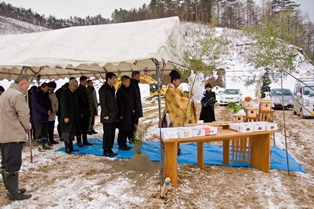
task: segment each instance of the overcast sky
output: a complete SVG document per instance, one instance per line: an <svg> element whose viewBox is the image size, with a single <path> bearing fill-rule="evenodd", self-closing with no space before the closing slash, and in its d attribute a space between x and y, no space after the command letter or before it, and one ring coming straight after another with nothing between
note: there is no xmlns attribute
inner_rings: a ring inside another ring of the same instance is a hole
<svg viewBox="0 0 314 209"><path fill-rule="evenodd" d="M110 18L113 11L120 8L128 10L132 8L137 8L141 7L144 3L148 4L151 0L0 0L18 7L23 7L27 9L30 8L40 14L44 14L46 16L52 15L58 18L68 18L71 16L76 16L80 17L93 16L100 14L106 18Z"/></svg>
<svg viewBox="0 0 314 209"><path fill-rule="evenodd" d="M68 18L71 16L76 16L80 17L93 16L100 14L106 18L110 18L113 11L120 8L128 10L132 8L137 8L141 7L144 3L149 4L150 0L0 0L18 7L30 8L40 14L44 14L46 16L52 15L58 18ZM300 8L303 12L308 14L314 23L314 0L295 0L295 2L301 4ZM255 2L261 3L264 0L255 0Z"/></svg>
<svg viewBox="0 0 314 209"><path fill-rule="evenodd" d="M301 9L304 15L307 14L313 23L314 21L314 0L294 0L297 4L301 4L300 5L299 9ZM265 2L265 0L253 0L256 2L260 4L260 6L262 2Z"/></svg>

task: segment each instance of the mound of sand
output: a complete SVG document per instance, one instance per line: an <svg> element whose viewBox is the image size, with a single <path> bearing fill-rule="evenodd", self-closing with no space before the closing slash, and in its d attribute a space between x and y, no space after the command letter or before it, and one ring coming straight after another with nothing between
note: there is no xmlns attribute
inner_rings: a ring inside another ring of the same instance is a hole
<svg viewBox="0 0 314 209"><path fill-rule="evenodd" d="M154 170L156 167L152 161L148 158L146 154L134 154L131 159L126 162L125 167L126 168L129 170L135 171L138 172L148 172Z"/></svg>

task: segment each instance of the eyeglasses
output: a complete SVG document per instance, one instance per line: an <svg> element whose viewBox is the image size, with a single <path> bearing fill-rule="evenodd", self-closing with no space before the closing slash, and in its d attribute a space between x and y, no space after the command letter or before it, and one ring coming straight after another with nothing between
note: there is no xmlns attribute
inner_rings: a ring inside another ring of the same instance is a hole
<svg viewBox="0 0 314 209"><path fill-rule="evenodd" d="M22 82L21 86L22 85L24 85L25 84L28 88L30 86L30 82Z"/></svg>

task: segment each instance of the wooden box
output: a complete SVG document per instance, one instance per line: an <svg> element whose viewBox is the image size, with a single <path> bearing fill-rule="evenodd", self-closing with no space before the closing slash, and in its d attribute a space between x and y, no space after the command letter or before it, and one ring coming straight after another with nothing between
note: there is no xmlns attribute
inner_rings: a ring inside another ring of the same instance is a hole
<svg viewBox="0 0 314 209"><path fill-rule="evenodd" d="M179 135L178 128L161 128L161 133L162 139L178 139L179 137ZM159 129L157 129L156 134L157 135L159 135L160 134Z"/></svg>
<svg viewBox="0 0 314 209"><path fill-rule="evenodd" d="M245 119L246 115L240 114L233 114L233 121L237 123L241 122L245 122Z"/></svg>
<svg viewBox="0 0 314 209"><path fill-rule="evenodd" d="M209 129L209 135L217 135L218 131L218 128L216 127L211 126L207 126L206 128L205 126L205 135L208 134L208 127Z"/></svg>
<svg viewBox="0 0 314 209"><path fill-rule="evenodd" d="M193 134L192 127L178 127L178 130L179 138L188 138L193 137Z"/></svg>
<svg viewBox="0 0 314 209"><path fill-rule="evenodd" d="M249 123L253 125L253 132L259 132L267 130L266 129L266 124L265 123L257 122L251 122Z"/></svg>
<svg viewBox="0 0 314 209"><path fill-rule="evenodd" d="M267 131L274 130L278 130L278 124L277 123L273 123L269 122L270 123L266 124L266 129Z"/></svg>
<svg viewBox="0 0 314 209"><path fill-rule="evenodd" d="M240 132L246 133L247 132L253 132L254 130L254 128L252 124L250 123L229 123L229 128L237 131Z"/></svg>
<svg viewBox="0 0 314 209"><path fill-rule="evenodd" d="M204 128L205 136L216 135L217 135L218 131L218 128L217 127L204 125L205 126L199 126L197 127L201 127L203 130Z"/></svg>
<svg viewBox="0 0 314 209"><path fill-rule="evenodd" d="M269 122L259 122L265 125L265 130L268 131L273 131L278 130L278 124L277 123Z"/></svg>
<svg viewBox="0 0 314 209"><path fill-rule="evenodd" d="M205 136L216 135L217 135L218 131L218 128L213 126L204 125L200 126L196 126L203 129L205 134Z"/></svg>
<svg viewBox="0 0 314 209"><path fill-rule="evenodd" d="M204 128L199 126L196 126L192 128L192 136L194 137L201 136L205 136L205 129Z"/></svg>
<svg viewBox="0 0 314 209"><path fill-rule="evenodd" d="M271 110L272 108L272 100L260 100L260 110Z"/></svg>
<svg viewBox="0 0 314 209"><path fill-rule="evenodd" d="M247 107L245 108L246 116L247 119L252 118L257 118L258 112L258 108L254 107Z"/></svg>

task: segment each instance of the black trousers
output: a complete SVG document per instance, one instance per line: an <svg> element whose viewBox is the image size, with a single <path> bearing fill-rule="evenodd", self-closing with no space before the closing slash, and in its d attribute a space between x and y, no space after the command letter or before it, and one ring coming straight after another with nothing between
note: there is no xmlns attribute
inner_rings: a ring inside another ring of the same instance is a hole
<svg viewBox="0 0 314 209"><path fill-rule="evenodd" d="M127 146L126 142L128 137L130 141L132 133L132 131L126 131L119 129L118 140L118 142L119 148Z"/></svg>
<svg viewBox="0 0 314 209"><path fill-rule="evenodd" d="M11 142L9 143L4 143L0 144L1 148L1 154L2 158L1 163L1 167L4 171L9 173L12 174L20 170L22 163L22 154L23 144L25 143L21 142L17 143L18 142Z"/></svg>
<svg viewBox="0 0 314 209"><path fill-rule="evenodd" d="M113 147L115 134L115 130L117 126L117 124L115 123L103 123L103 149L104 151L108 151L112 149Z"/></svg>
<svg viewBox="0 0 314 209"><path fill-rule="evenodd" d="M36 143L41 143L40 141L44 139L48 140L48 120L47 123L35 123L33 128L35 132L35 134L34 139L38 142Z"/></svg>
<svg viewBox="0 0 314 209"><path fill-rule="evenodd" d="M62 139L63 139L66 146L66 142L68 144L72 141L74 141L75 137L76 132L75 134L75 132L68 133L70 132L62 132Z"/></svg>
<svg viewBox="0 0 314 209"><path fill-rule="evenodd" d="M56 117L58 118L58 122L57 129L60 140L61 138L61 133L62 135L61 130L61 116Z"/></svg>
<svg viewBox="0 0 314 209"><path fill-rule="evenodd" d="M48 121L48 136L49 142L53 142L54 140L54 130L55 120L53 121Z"/></svg>
<svg viewBox="0 0 314 209"><path fill-rule="evenodd" d="M134 135L136 131L136 127L137 127L139 121L139 117L132 115L132 130L130 134L129 139L134 139Z"/></svg>
<svg viewBox="0 0 314 209"><path fill-rule="evenodd" d="M90 122L88 130L88 132L95 131L94 128L95 120L95 116L93 113L92 116L90 118Z"/></svg>
<svg viewBox="0 0 314 209"><path fill-rule="evenodd" d="M78 131L79 135L82 134L87 134L89 128L90 122L90 117L82 116L84 117L79 117L79 119L80 131Z"/></svg>

